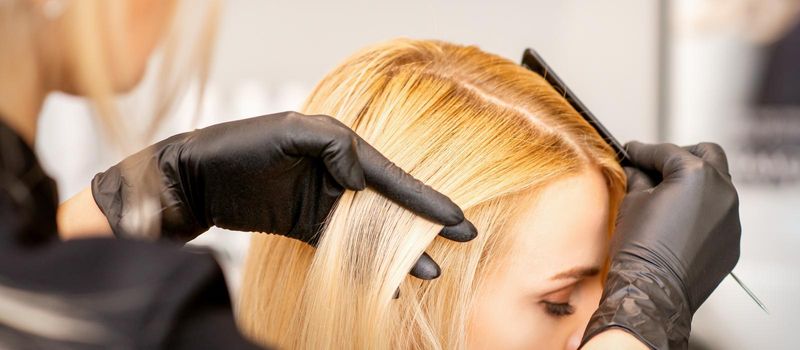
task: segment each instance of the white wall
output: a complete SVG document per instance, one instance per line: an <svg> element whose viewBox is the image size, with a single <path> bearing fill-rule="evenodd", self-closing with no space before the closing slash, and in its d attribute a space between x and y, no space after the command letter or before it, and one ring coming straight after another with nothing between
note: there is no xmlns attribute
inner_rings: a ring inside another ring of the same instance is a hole
<svg viewBox="0 0 800 350"><path fill-rule="evenodd" d="M215 79L223 85L236 85L245 80L253 80L273 86L289 83L313 84L338 63L358 49L370 44L400 36L441 39L466 44L475 44L488 51L519 61L524 48L533 47L543 55L592 110L623 140L635 138L649 140L655 139L656 15L656 1L628 0L594 1L565 0L555 1L416 0L398 1L318 1L300 0L281 2L235 0L229 2L215 62Z"/></svg>

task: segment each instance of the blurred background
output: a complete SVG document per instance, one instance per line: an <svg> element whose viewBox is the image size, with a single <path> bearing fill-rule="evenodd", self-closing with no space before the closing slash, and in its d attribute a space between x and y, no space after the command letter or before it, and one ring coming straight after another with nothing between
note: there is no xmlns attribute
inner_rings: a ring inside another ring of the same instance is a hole
<svg viewBox="0 0 800 350"><path fill-rule="evenodd" d="M474 45L516 61L528 46L538 51L618 139L686 144L707 141L719 142L728 152L734 181L739 189L743 230L742 255L735 271L765 303L771 313L765 313L728 277L695 316L692 349L795 349L793 336L800 319L800 229L800 19L800 0L548 0L460 0L383 2L351 0L329 1L294 0L290 2L225 0L209 81L202 102L192 93L180 100L176 111L149 141L219 122L298 108L315 83L338 63L363 46L397 37L430 38ZM46 168L58 181L62 201L87 186L92 176L124 157L97 133L100 128L83 100L56 94L48 99L40 125L37 148ZM214 229L194 242L214 247L223 263L235 293L239 283L239 271L250 235Z"/></svg>

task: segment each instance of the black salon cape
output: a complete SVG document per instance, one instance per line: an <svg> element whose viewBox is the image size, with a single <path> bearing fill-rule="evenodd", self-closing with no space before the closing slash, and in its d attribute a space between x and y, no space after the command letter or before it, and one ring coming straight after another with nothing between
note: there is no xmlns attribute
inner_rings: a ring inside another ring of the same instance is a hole
<svg viewBox="0 0 800 350"><path fill-rule="evenodd" d="M209 254L187 251L167 242L149 243L118 239L89 239L60 242L56 230L57 195L55 183L41 169L33 152L14 132L4 125L0 125L0 349L257 349L254 345L245 340L236 328L230 300L221 269Z"/></svg>

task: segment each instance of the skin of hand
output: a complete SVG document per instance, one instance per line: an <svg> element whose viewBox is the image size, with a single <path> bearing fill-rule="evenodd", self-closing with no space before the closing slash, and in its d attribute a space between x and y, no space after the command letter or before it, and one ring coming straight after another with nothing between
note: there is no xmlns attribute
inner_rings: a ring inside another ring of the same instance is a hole
<svg viewBox="0 0 800 350"><path fill-rule="evenodd" d="M652 348L660 349L687 348L692 315L731 270L739 259L741 230L736 189L732 183L725 154L721 147L709 142L681 148L671 144L645 144L633 142L625 145L636 168L626 168L628 175L628 193L623 202L611 250L611 265L599 308L592 317L584 337L584 342L610 327L619 327L631 333ZM653 177L660 177L658 184Z"/></svg>
<svg viewBox="0 0 800 350"><path fill-rule="evenodd" d="M317 235L328 214L345 189L362 190L367 186L421 216L445 226L439 235L460 242L469 241L477 235L476 229L464 216L462 210L447 197L419 181L392 163L345 125L333 118L323 115L305 116L295 112L286 112L219 124L173 136L129 157L94 178L91 188L94 198L117 236L125 236L124 220L136 206L136 199L146 183L155 183L160 196L161 236L183 242L192 239L212 226L234 230L276 233L315 245L318 239ZM441 268L424 253L410 273L416 277L430 279L438 277Z"/></svg>

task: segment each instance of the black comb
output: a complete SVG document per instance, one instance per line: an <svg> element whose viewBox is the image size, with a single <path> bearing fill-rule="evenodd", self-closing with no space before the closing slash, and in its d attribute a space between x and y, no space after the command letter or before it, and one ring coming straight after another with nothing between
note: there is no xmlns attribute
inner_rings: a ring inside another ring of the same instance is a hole
<svg viewBox="0 0 800 350"><path fill-rule="evenodd" d="M594 115L577 97L566 85L546 62L531 48L525 50L522 59L522 66L540 75L555 89L564 97L567 101L596 131L614 150L621 165L628 166L632 164L628 154L625 149L610 133L599 121Z"/></svg>

